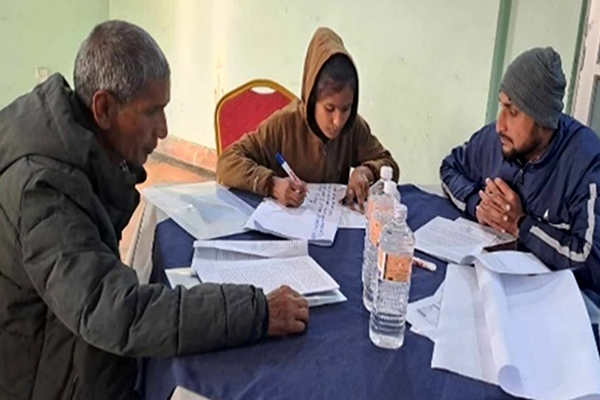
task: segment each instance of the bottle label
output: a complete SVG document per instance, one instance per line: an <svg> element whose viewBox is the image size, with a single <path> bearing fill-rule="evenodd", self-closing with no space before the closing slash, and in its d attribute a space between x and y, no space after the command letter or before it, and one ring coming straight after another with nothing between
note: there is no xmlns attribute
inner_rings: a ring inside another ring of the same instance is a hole
<svg viewBox="0 0 600 400"><path fill-rule="evenodd" d="M370 238L369 238L373 246L377 247L379 243L379 241L381 230L381 225L376 219L372 218L369 223L369 234Z"/></svg>
<svg viewBox="0 0 600 400"><path fill-rule="evenodd" d="M379 277L384 280L400 282L409 282L412 269L412 256L404 255L391 255L380 250L379 251L377 264L379 271Z"/></svg>

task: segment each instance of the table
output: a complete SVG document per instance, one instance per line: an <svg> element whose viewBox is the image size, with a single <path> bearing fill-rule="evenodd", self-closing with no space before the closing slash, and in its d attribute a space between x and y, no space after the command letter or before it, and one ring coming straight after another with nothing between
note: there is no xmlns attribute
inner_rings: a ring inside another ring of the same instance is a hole
<svg viewBox="0 0 600 400"><path fill-rule="evenodd" d="M368 313L362 306L361 268L364 230L343 229L338 231L334 245L330 248L310 246L310 255L337 280L348 301L343 303L310 309L310 320L306 333L298 336L266 341L250 346L191 356L147 360L144 366L144 385L146 398L165 400L170 396L175 387L181 386L212 399L328 399L507 399L512 398L498 387L441 370L430 369L433 342L407 330L404 347L396 351L382 350L371 344L368 335ZM153 257L155 265L150 281L165 281L164 269L191 265L193 238L169 219L157 225ZM409 207L408 224L415 230L437 215L453 219L461 214L446 198L427 193L411 185L400 186L402 201ZM439 266L435 273L417 268L413 270L410 297L412 301L432 295L444 278L446 267L444 263L423 254L418 255L434 262ZM234 239L273 238L265 235L253 232L233 236ZM258 198L241 194L245 200L256 205Z"/></svg>

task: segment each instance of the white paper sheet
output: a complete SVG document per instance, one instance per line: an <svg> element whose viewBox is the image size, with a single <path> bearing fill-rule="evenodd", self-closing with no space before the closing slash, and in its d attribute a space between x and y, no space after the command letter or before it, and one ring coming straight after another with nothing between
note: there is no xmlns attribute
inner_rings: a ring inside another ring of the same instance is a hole
<svg viewBox="0 0 600 400"><path fill-rule="evenodd" d="M467 264L480 265L491 271L501 274L507 274L522 275L552 273L552 271L535 256L531 253L515 251L498 251L490 253L484 253L472 256L468 256L463 259L461 264Z"/></svg>
<svg viewBox="0 0 600 400"><path fill-rule="evenodd" d="M516 354L518 344L522 338L515 338L509 326L510 317L507 299L500 275L480 266L475 266L475 271L483 308L485 329L492 350L491 355L494 367L492 371L497 377L498 382L505 391L514 395L522 395L526 394L523 384L523 380L516 363L521 354Z"/></svg>
<svg viewBox="0 0 600 400"><path fill-rule="evenodd" d="M282 259L264 259L241 262L220 262L203 260L194 257L192 265L202 282L245 284L250 284L263 288L266 294L282 285L288 285L302 295L331 291L340 288L336 281L309 256L301 256Z"/></svg>
<svg viewBox="0 0 600 400"><path fill-rule="evenodd" d="M188 289L200 284L200 280L195 272L192 268L178 268L174 269L169 269L165 271L171 287L175 288L178 284ZM334 304L347 301L346 296L338 289L306 295L305 297L310 308L319 306Z"/></svg>
<svg viewBox="0 0 600 400"><path fill-rule="evenodd" d="M582 298L571 271L559 271L554 273L531 276L513 275L500 275L481 267L474 268L450 264L447 270L442 304L431 367L446 369L476 379L499 385L510 394L521 397L547 399L600 398L600 360Z"/></svg>
<svg viewBox="0 0 600 400"><path fill-rule="evenodd" d="M172 396L168 399L171 400L211 400L211 399L195 393L191 391L180 386L177 386L173 392Z"/></svg>
<svg viewBox="0 0 600 400"><path fill-rule="evenodd" d="M463 226L462 230L463 232L477 236L485 237L489 238L490 242L488 246L492 246L500 244L512 242L517 239L515 237L507 233L503 233L494 229L491 227L482 225L477 222L464 218L460 217L453 221Z"/></svg>
<svg viewBox="0 0 600 400"><path fill-rule="evenodd" d="M176 286L180 285L188 289L201 283L200 282L196 274L191 267L186 268L179 268L169 269L165 270L166 275L170 284L171 288L175 288Z"/></svg>
<svg viewBox="0 0 600 400"><path fill-rule="evenodd" d="M586 294L582 292L582 296L587 310L590 321L593 324L600 324L600 309Z"/></svg>
<svg viewBox="0 0 600 400"><path fill-rule="evenodd" d="M496 369L494 365L489 339L484 329L486 325L475 271L472 267L449 264L447 268L444 284L444 291L432 360L432 368L446 369L474 379L482 380L489 383L498 384Z"/></svg>
<svg viewBox="0 0 600 400"><path fill-rule="evenodd" d="M419 250L448 262L460 263L463 258L469 255L482 253L484 247L509 242L515 239L510 236L497 232L473 222L460 218L454 221L438 216L430 221L415 232L416 248Z"/></svg>
<svg viewBox="0 0 600 400"><path fill-rule="evenodd" d="M335 290L307 295L305 297L308 303L309 307L316 307L324 305L334 304L347 301L346 297L339 289L335 289Z"/></svg>
<svg viewBox="0 0 600 400"><path fill-rule="evenodd" d="M443 281L434 294L431 296L408 304L407 311L407 320L411 325L411 331L426 337L434 341L439 319L443 294Z"/></svg>
<svg viewBox="0 0 600 400"><path fill-rule="evenodd" d="M352 229L365 229L367 222L365 215L356 210L353 210L346 206L341 204L342 199L345 197L346 193L347 186L340 184L335 184L336 190L336 198L338 201L336 207L341 208L341 213L339 225L339 228Z"/></svg>
<svg viewBox="0 0 600 400"><path fill-rule="evenodd" d="M147 201L153 204L171 218L185 230L197 239L209 239L244 232L243 226L254 209L225 188L214 182L203 182L205 183L148 187L142 191Z"/></svg>
<svg viewBox="0 0 600 400"><path fill-rule="evenodd" d="M207 260L220 261L244 261L263 258L281 258L308 255L308 241L298 240L250 241L215 240L213 241L196 241L194 244L196 258L197 257Z"/></svg>
<svg viewBox="0 0 600 400"><path fill-rule="evenodd" d="M303 204L297 208L290 208L280 205L273 199L264 199L247 221L245 227L285 238L307 240L311 243L323 246L332 246L339 224L342 211L338 196L339 185L331 184L324 184L316 185L308 184L309 194Z"/></svg>
<svg viewBox="0 0 600 400"><path fill-rule="evenodd" d="M573 275L571 271L559 271L554 273L529 277L511 276L502 276L511 318L509 327L515 344L514 353L519 356L515 363L523 378L526 395L534 398L553 399L575 398L600 399L600 359L584 304ZM504 383L501 379L500 383L504 388Z"/></svg>
<svg viewBox="0 0 600 400"><path fill-rule="evenodd" d="M200 277L207 282L228 283L247 283L264 288L266 293L282 284L289 284L292 288L299 287L304 287L304 292L297 290L305 295L310 307L336 303L348 300L338 288L337 284L313 259L308 256L308 242L303 240L247 241L213 240L215 241L195 241L194 246L193 268L198 271L207 267L213 271L203 271ZM324 283L318 279L323 279L328 284L334 285L323 288L307 288L307 284L312 278L316 287ZM264 261L257 264L252 261ZM300 268L294 269L299 264ZM293 287L290 282L295 282ZM279 282L284 279L283 283Z"/></svg>
<svg viewBox="0 0 600 400"><path fill-rule="evenodd" d="M339 228L358 229L366 229L367 221L365 215L357 211L351 209L345 206L341 206L342 210L340 219Z"/></svg>

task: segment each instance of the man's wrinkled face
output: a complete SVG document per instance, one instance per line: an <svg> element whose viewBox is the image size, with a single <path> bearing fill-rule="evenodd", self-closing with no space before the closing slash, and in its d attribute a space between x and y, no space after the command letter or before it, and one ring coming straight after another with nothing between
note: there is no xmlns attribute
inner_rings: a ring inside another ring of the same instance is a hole
<svg viewBox="0 0 600 400"><path fill-rule="evenodd" d="M132 165L141 166L146 162L148 157L157 146L158 140L166 138L168 130L165 114L165 108L170 99L170 79L163 80L149 80L136 94L133 98L126 102L120 104L114 97L109 101L108 123L102 133L103 142L113 152Z"/></svg>

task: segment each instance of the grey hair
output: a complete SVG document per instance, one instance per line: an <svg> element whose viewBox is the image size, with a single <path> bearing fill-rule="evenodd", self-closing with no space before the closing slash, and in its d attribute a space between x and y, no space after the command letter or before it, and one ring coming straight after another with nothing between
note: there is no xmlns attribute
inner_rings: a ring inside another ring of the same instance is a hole
<svg viewBox="0 0 600 400"><path fill-rule="evenodd" d="M124 103L132 99L148 80L155 79L168 79L170 75L170 68L165 56L153 38L143 29L133 24L124 21L112 20L100 24L96 26L82 44L76 57L74 69L74 82L75 92L80 99L87 107L91 107L94 94L99 90L107 90L116 97L118 101Z"/></svg>

